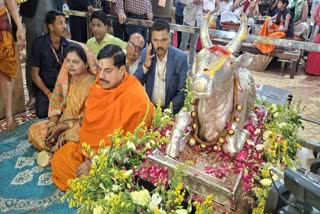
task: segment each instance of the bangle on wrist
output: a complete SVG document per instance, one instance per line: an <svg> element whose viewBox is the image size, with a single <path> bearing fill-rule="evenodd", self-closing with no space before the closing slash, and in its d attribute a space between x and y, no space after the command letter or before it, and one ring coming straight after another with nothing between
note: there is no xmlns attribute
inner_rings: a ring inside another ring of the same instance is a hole
<svg viewBox="0 0 320 214"><path fill-rule="evenodd" d="M49 92L46 92L46 96L49 96L51 93L51 91L47 91Z"/></svg>
<svg viewBox="0 0 320 214"><path fill-rule="evenodd" d="M51 127L56 126L56 122L51 121L48 123L48 127Z"/></svg>
<svg viewBox="0 0 320 214"><path fill-rule="evenodd" d="M73 121L70 121L67 123L69 128L72 128L74 124Z"/></svg>

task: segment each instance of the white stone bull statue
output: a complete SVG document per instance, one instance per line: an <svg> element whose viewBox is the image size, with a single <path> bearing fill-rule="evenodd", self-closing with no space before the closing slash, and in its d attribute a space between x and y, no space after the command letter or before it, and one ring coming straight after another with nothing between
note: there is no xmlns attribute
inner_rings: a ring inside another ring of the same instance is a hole
<svg viewBox="0 0 320 214"><path fill-rule="evenodd" d="M238 51L247 35L247 21L244 15L241 19L241 24L235 38L226 46L212 45L208 32L208 22L210 14L204 20L200 32L200 36L203 48L197 56L192 71L190 88L194 98L192 112L180 112L177 117L177 121L166 149L166 153L172 157L176 157L179 153L179 145L184 129L193 122L192 126L193 130L192 136L188 139L191 146L198 144L204 149L210 147L216 151L221 149L232 156L241 150L247 138L249 133L243 129L245 122L254 106L255 98L255 87L253 78L249 71L245 68L251 63L252 58L248 55L244 54L236 58L232 54Z"/></svg>

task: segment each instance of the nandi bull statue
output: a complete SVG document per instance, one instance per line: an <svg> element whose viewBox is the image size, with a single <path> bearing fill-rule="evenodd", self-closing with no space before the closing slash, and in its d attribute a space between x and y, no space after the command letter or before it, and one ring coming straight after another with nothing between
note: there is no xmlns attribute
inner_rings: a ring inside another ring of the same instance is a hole
<svg viewBox="0 0 320 214"><path fill-rule="evenodd" d="M236 153L241 150L247 139L249 133L244 128L245 122L254 106L255 96L255 87L253 77L245 67L251 63L252 58L248 55L244 54L236 58L232 54L238 51L247 35L247 21L244 14L241 19L241 24L235 38L226 46L212 45L208 32L208 21L211 15L207 15L204 19L200 32L200 36L203 48L197 56L191 74L190 89L194 99L192 102L193 107L190 112L181 112L179 113L169 142L166 149L166 154L172 157L176 157L179 153L179 147L183 132L187 126L192 125L193 130L192 135L189 139L189 144L192 146L199 144L201 148L211 147L216 151L221 149L232 156Z"/></svg>

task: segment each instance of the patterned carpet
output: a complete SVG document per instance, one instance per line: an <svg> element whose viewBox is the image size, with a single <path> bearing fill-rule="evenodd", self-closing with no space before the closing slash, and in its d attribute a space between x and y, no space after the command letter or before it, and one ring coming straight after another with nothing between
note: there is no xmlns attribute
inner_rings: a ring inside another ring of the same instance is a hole
<svg viewBox="0 0 320 214"><path fill-rule="evenodd" d="M15 131L6 131L0 132L0 187L0 211L8 213L76 213L75 209L69 209L67 203L61 203L60 199L63 194L51 181L51 171L50 167L44 168L39 167L36 162L37 151L27 142L27 131L30 125L39 119L32 119L20 125Z"/></svg>

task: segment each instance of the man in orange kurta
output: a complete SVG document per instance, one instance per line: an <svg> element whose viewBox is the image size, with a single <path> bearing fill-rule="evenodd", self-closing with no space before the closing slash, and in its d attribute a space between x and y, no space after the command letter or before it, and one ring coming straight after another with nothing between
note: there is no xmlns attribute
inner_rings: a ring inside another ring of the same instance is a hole
<svg viewBox="0 0 320 214"><path fill-rule="evenodd" d="M121 129L125 132L133 132L138 125L143 121L150 128L154 111L154 107L140 82L133 76L128 73L125 64L125 55L119 46L113 45L107 45L98 53L99 64L102 69L100 75L95 84L91 86L86 102L86 112L80 130L80 143L69 142L60 148L54 155L51 162L52 170L52 181L62 190L68 190L67 180L83 175L87 175L90 169L91 164L91 160L83 154L81 143L88 143L93 149L97 150L101 140L105 141L106 145L112 145L108 135L112 134L117 129Z"/></svg>

